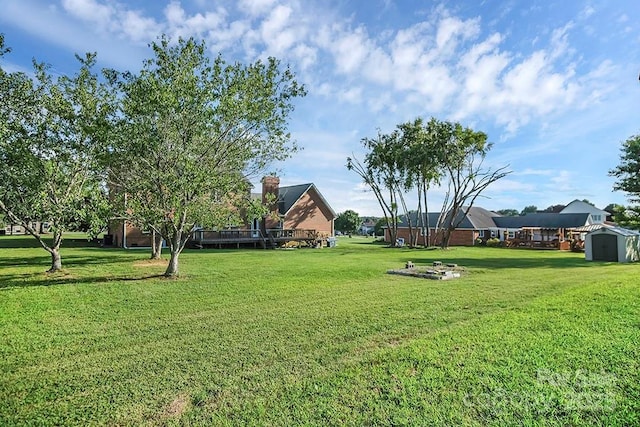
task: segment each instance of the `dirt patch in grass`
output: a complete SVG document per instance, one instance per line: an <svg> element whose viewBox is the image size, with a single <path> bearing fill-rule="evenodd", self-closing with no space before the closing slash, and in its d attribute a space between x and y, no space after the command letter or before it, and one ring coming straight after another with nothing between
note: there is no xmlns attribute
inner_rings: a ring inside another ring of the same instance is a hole
<svg viewBox="0 0 640 427"><path fill-rule="evenodd" d="M140 260L133 263L133 266L139 268L150 267L161 266L166 267L168 263L168 261L163 259L148 259L146 260Z"/></svg>
<svg viewBox="0 0 640 427"><path fill-rule="evenodd" d="M167 406L164 412L163 416L166 418L171 418L178 417L184 413L188 408L190 404L190 401L188 396L184 394L180 394Z"/></svg>

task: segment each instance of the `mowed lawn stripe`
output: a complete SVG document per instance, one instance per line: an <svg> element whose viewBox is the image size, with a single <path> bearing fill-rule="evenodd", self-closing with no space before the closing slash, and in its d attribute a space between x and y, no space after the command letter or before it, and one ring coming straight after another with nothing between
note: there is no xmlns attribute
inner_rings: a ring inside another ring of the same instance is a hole
<svg viewBox="0 0 640 427"><path fill-rule="evenodd" d="M560 423L573 420L628 420L620 408L632 408L633 388L615 394L620 402L610 411L533 411L524 418L508 407L490 410L468 401L480 390L523 390L538 386L538 372L609 372L623 384L637 378L638 366L629 363L637 333L637 307L624 301L637 299L637 265L586 263L580 254L482 248L457 248L447 251L387 249L368 240L344 238L336 249L277 251L248 250L186 252L182 258L183 277L175 281L151 277L163 271L163 266L144 265L146 252L69 248L62 253L70 258L62 276L49 277L41 272L47 267L23 264L1 269L10 286L0 287L0 331L2 363L0 422L11 424L140 424L184 423L319 424L429 423L541 422L549 413ZM399 268L407 259L424 266L435 259L459 264L468 268L462 280L444 282L385 275L386 268ZM18 260L39 255L38 250L0 249L5 267L14 255ZM410 368L406 377L397 374L398 364L423 366L428 359L428 369ZM614 360L628 364L626 373L616 368ZM603 321L612 310L618 314L609 322ZM585 355L574 360L564 353ZM460 369L460 360L474 369ZM600 356L602 347L612 355Z"/></svg>

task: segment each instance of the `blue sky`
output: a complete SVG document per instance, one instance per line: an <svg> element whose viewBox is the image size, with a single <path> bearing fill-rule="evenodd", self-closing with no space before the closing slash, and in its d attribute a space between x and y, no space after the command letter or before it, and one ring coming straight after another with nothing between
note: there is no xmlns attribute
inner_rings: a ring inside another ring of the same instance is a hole
<svg viewBox="0 0 640 427"><path fill-rule="evenodd" d="M347 156L363 157L360 139L393 130L397 124L419 117L456 121L487 133L494 145L485 163L493 167L508 165L514 173L490 187L478 204L489 209L513 208L520 210L527 205L546 206L587 198L601 208L610 203L626 203L624 194L612 192L613 179L606 172L618 164L620 143L640 129L640 4L637 0L553 1L444 1L252 0L222 1L0 0L0 31L13 51L1 61L3 69L30 71L32 57L51 64L53 72L72 73L77 69L73 53L98 52L99 66L135 71L150 54L147 44L163 32L171 36L195 36L205 40L213 53L221 52L226 59L248 62L272 55L289 64L309 92L306 98L298 100L290 121L290 131L302 150L285 163L277 165L283 185L314 182L337 213L351 208L362 215L381 215L374 197L345 166ZM431 207L441 202L442 189L431 191Z"/></svg>

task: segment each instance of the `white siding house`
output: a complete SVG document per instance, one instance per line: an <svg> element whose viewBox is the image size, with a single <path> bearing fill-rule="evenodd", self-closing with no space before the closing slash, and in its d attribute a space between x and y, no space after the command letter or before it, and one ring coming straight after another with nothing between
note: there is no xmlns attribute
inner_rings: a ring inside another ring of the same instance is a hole
<svg viewBox="0 0 640 427"><path fill-rule="evenodd" d="M589 213L590 217L587 224L600 224L605 222L606 218L609 213L581 200L576 199L571 202L560 212L561 214L570 213Z"/></svg>

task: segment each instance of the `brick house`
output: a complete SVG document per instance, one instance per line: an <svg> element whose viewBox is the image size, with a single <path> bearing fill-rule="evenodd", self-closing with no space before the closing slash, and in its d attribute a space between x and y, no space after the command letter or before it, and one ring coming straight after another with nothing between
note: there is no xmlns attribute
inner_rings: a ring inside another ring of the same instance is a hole
<svg viewBox="0 0 640 427"><path fill-rule="evenodd" d="M463 215L466 209L462 209L458 216L461 220L459 225L451 234L449 242L450 246L473 246L484 230L497 227L492 218L501 216L500 215L480 207L471 207L467 215ZM399 219L398 233L397 237L403 239L407 244L410 240L410 233L408 225L410 219L412 225L417 231L418 244L422 244L427 230L417 227L418 221L418 216L415 212L410 214L410 218L403 215ZM424 215L424 222L426 225L428 215L430 246L440 245L442 238L441 230L435 230L440 216L440 212L431 212ZM390 235L388 230L385 226L385 241L390 242Z"/></svg>
<svg viewBox="0 0 640 427"><path fill-rule="evenodd" d="M280 186L280 178L272 176L262 178L262 192L251 196L261 198L263 203L275 199L270 208L272 213L262 218L247 218L246 223L223 230L199 230L194 235L191 242L196 246L217 246L242 245L258 247L274 246L279 243L294 240L308 241L319 240L326 243L326 239L334 235L334 225L335 213L314 184L310 183L290 186ZM151 234L124 221L112 221L109 225L108 236L105 240L105 245L128 248L133 247L151 247Z"/></svg>

